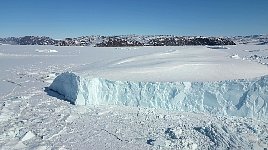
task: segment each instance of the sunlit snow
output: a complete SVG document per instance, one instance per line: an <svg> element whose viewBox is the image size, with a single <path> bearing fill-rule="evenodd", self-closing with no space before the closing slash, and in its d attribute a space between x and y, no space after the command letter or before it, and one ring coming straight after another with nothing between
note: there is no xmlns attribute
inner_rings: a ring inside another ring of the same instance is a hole
<svg viewBox="0 0 268 150"><path fill-rule="evenodd" d="M268 147L267 114L268 105L267 101L268 45L244 45L217 47L197 46L165 47L137 47L115 48L73 47L39 46L24 46L0 45L0 56L0 149L228 149L263 149Z"/></svg>

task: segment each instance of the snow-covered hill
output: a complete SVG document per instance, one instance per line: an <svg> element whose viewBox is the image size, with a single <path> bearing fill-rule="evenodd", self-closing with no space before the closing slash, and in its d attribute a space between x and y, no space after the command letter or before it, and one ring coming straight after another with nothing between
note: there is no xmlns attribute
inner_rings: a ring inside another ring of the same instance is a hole
<svg viewBox="0 0 268 150"><path fill-rule="evenodd" d="M252 35L250 36L236 36L232 38L231 38L235 43L240 44L248 44L263 45L267 45L268 43L268 35Z"/></svg>
<svg viewBox="0 0 268 150"><path fill-rule="evenodd" d="M18 37L0 38L0 43L4 44L19 45L46 45L69 46L75 46L108 47L116 47L121 46L119 47L136 46L172 46L195 45L230 45L241 44L268 45L268 35L255 35L245 36L223 37L212 37L190 36L185 36L163 35L131 35L109 36L93 35L91 36L84 36L72 38L67 38L59 40L53 39L49 37L41 36L30 36Z"/></svg>
<svg viewBox="0 0 268 150"><path fill-rule="evenodd" d="M43 37L35 36L30 36L5 38L0 38L0 43L18 45L46 45L69 46L81 46L102 47L116 47L139 46L172 46L195 45L235 45L235 43L228 38L218 37L198 37L194 36L188 37L184 37L168 35L153 35L149 36L129 35L123 35L121 36L85 36L74 38L66 38L62 40L55 40L51 38L42 36Z"/></svg>

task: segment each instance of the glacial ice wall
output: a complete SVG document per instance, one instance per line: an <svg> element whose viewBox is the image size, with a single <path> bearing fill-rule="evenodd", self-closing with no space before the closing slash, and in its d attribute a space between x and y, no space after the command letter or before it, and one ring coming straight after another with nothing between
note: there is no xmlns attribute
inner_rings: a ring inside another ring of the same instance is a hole
<svg viewBox="0 0 268 150"><path fill-rule="evenodd" d="M268 76L265 76L249 80L246 79L211 82L143 82L121 81L114 81L98 78L89 79L85 77L77 75L73 73L67 72L58 76L49 87L51 90L55 91L64 96L69 101L77 105L121 105L139 107L161 108L168 110L173 110L191 112L201 112L220 115L238 116L245 117L250 117L268 120Z"/></svg>

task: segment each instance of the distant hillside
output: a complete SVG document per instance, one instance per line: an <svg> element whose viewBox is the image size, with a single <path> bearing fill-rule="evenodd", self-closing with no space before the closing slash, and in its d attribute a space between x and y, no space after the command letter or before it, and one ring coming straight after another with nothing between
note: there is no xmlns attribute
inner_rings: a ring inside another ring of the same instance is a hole
<svg viewBox="0 0 268 150"><path fill-rule="evenodd" d="M230 38L237 44L249 44L260 45L264 45L268 44L268 35L251 35L249 36L237 36Z"/></svg>
<svg viewBox="0 0 268 150"><path fill-rule="evenodd" d="M137 46L172 46L195 45L236 45L230 38L208 37L186 36L159 35L142 36L134 35L124 35L122 36L85 36L74 38L66 38L63 40L55 40L49 37L30 36L18 37L0 38L0 44L23 45L46 45L67 46L83 46L106 47L114 47Z"/></svg>

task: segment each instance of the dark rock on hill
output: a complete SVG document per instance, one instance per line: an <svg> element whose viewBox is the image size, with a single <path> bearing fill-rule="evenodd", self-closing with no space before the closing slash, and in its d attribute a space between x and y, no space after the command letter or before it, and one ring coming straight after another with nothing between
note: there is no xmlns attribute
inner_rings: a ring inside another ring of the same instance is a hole
<svg viewBox="0 0 268 150"><path fill-rule="evenodd" d="M122 36L85 36L74 38L66 38L62 40L55 40L51 38L42 36L43 37L35 36L27 36L16 38L17 37L4 38L0 38L0 44L25 45L45 45L68 46L84 46L107 47L116 47L139 46L172 46L195 45L235 45L235 43L229 38L206 37L187 36L183 36L161 35L142 36L134 35L124 35Z"/></svg>

